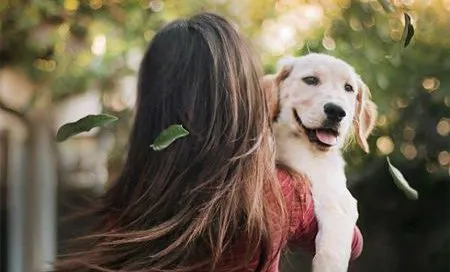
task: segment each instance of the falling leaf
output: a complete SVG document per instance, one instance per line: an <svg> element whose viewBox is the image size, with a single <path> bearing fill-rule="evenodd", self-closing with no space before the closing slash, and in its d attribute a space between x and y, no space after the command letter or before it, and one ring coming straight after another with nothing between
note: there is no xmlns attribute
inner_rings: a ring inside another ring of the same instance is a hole
<svg viewBox="0 0 450 272"><path fill-rule="evenodd" d="M150 147L154 149L152 150L158 151L162 150L166 148L177 139L187 136L190 133L185 129L184 129L182 125L172 125L168 127L168 128L161 132L154 142Z"/></svg>
<svg viewBox="0 0 450 272"><path fill-rule="evenodd" d="M82 118L75 122L65 124L59 128L55 139L59 142L65 141L68 138L80 133L89 131L93 128L107 125L114 122L118 120L118 117L106 114L101 114L97 115L89 115Z"/></svg>
<svg viewBox="0 0 450 272"><path fill-rule="evenodd" d="M389 12L394 12L395 10L395 9L390 0L378 0L378 1L381 5L385 11L386 12L391 13Z"/></svg>
<svg viewBox="0 0 450 272"><path fill-rule="evenodd" d="M404 40L404 47L406 48L409 44L414 35L415 31L413 26L411 23L411 17L406 13L404 13L405 23L402 40Z"/></svg>
<svg viewBox="0 0 450 272"><path fill-rule="evenodd" d="M416 200L418 199L418 194L416 190L411 187L410 186L406 180L403 175L397 168L392 165L389 159L389 157L387 157L388 167L389 165L389 171L397 187L404 192L409 199Z"/></svg>

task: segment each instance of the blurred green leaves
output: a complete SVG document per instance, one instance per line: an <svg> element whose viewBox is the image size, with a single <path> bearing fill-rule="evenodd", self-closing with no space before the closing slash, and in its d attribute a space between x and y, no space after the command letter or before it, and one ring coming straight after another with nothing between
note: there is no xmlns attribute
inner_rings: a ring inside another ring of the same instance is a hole
<svg viewBox="0 0 450 272"><path fill-rule="evenodd" d="M394 12L395 10L395 9L390 0L378 0L378 1L386 12Z"/></svg>
<svg viewBox="0 0 450 272"><path fill-rule="evenodd" d="M6 8L0 9L0 21L2 42L0 48L1 65L20 70L26 74L35 86L36 96L50 91L52 106L86 91L100 92L104 111L118 116L118 110L112 106L110 97L120 90L120 80L129 75L136 76L136 68L129 64L129 53L134 50L143 52L155 33L171 20L191 15L202 10L215 12L224 16L234 23L242 34L250 39L262 58L267 72L274 72L274 64L282 54L306 54L309 46L311 52L323 52L340 57L355 67L371 90L380 112L379 123L370 140L372 145L377 147L371 155L384 162L384 157L389 154L404 172L409 167L417 167L418 162L423 162L430 173L445 173L448 177L448 164L440 163L437 158L449 144L436 132L436 126L443 116L449 116L450 94L450 80L448 73L450 66L450 22L448 1L438 0L424 4L420 1L359 0L326 1L312 0L279 1L267 0L152 0L106 1L96 0L38 1L30 5L25 1L9 1ZM262 40L270 25L276 34L282 33L293 37L293 47L282 53L265 52L262 44L279 42L275 36ZM350 159L355 165L363 166L362 154L355 150ZM407 126L412 128L415 136L406 140L403 136L403 131ZM383 146L376 143L388 136L393 146ZM32 109L34 101L20 108ZM120 135L128 135L123 130Z"/></svg>

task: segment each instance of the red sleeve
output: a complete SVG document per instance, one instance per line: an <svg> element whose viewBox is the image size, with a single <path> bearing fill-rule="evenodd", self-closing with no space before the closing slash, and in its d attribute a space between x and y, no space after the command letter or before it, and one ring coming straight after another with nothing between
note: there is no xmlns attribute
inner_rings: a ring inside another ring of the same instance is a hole
<svg viewBox="0 0 450 272"><path fill-rule="evenodd" d="M288 212L290 217L289 224L289 233L288 244L298 246L303 249L314 253L315 249L315 240L318 230L317 221L314 214L314 207L311 192L307 183L291 179L291 176L284 171L278 169L278 176L280 183L287 205ZM353 260L360 256L363 246L363 238L359 229L356 225L352 245L351 260ZM307 186L305 188L299 188Z"/></svg>

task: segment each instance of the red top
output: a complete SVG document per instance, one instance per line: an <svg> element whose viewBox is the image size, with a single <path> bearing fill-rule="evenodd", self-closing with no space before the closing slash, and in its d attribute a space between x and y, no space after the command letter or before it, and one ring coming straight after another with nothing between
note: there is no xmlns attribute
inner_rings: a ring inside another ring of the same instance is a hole
<svg viewBox="0 0 450 272"><path fill-rule="evenodd" d="M283 195L287 204L287 212L289 223L289 229L286 241L281 241L281 235L274 234L274 240L275 242L274 249L278 249L280 245L287 245L300 247L302 249L314 253L315 249L315 239L318 231L318 227L314 212L313 202L311 192L305 183L301 184L301 180L295 180L283 170L278 169L278 177ZM355 259L361 254L363 245L363 240L361 232L356 225L352 245L351 260ZM237 245L227 257L225 263L229 265L233 263L233 259L237 256L243 256L245 250L245 246ZM279 272L280 252L275 257L267 272ZM242 270L247 272L254 271L257 265L257 259L250 266Z"/></svg>
<svg viewBox="0 0 450 272"><path fill-rule="evenodd" d="M281 187L281 189L287 204L287 212L289 223L289 228L287 241L280 241L281 239L275 239L276 243L281 243L284 245L295 246L309 252L314 253L315 249L315 240L318 230L318 225L314 213L314 207L311 192L307 187L302 196L301 189L305 188L300 186L309 186L294 179L284 171L279 169L277 174ZM356 259L361 254L363 246L363 238L361 233L356 225L352 245L351 260ZM270 267L266 272L278 272L279 270L280 252L275 257ZM242 271L253 271L257 265L255 261L248 269ZM240 254L239 247L232 255ZM280 244L276 244L276 250Z"/></svg>
<svg viewBox="0 0 450 272"><path fill-rule="evenodd" d="M281 188L287 203L288 214L290 217L289 236L287 242L291 245L296 245L308 251L314 252L315 248L315 240L318 230L318 225L314 213L314 207L311 192L309 189L304 197L303 203L299 201L300 198L296 195L295 182L288 174L281 170L278 170L278 176L281 186ZM362 253L363 241L362 235L358 227L355 227L354 235L352 245L351 260L355 259Z"/></svg>

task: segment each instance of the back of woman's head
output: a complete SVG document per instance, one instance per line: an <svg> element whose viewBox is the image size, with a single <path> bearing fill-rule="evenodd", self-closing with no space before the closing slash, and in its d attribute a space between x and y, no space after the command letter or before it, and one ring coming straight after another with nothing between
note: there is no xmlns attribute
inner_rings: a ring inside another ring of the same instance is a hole
<svg viewBox="0 0 450 272"><path fill-rule="evenodd" d="M137 106L134 125L130 138L127 159L120 178L110 187L102 199L101 207L98 213L104 222L97 234L91 237L96 239L94 249L61 263L59 271L84 271L82 267L102 271L165 271L222 270L230 271L248 266L250 261L257 260L258 269L265 268L273 254L273 238L270 234L271 223L268 218L269 208L264 201L264 193L268 191L278 200L270 208L282 213L282 207L274 178L274 163L270 143L270 125L264 94L259 85L260 68L247 44L226 20L216 15L204 13L185 20L178 20L168 25L155 35L143 59L139 73ZM160 132L173 124L181 124L191 133L186 137L178 140L162 151L155 151L149 147ZM242 244L245 254L233 256L233 248Z"/></svg>

